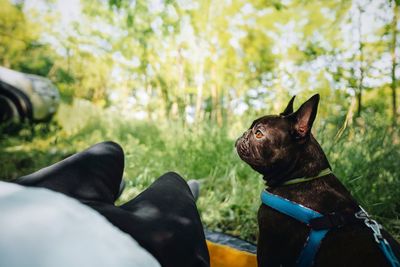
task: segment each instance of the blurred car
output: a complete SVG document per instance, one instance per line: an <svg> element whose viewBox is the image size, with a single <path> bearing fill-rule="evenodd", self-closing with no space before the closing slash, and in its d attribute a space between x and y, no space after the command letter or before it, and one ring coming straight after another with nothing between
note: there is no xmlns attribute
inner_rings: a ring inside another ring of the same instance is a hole
<svg viewBox="0 0 400 267"><path fill-rule="evenodd" d="M60 100L59 92L58 90L49 79L37 75L27 74L16 71L6 68L0 66L0 124L10 123L21 123L25 121L31 122L45 122L50 120L57 110Z"/></svg>

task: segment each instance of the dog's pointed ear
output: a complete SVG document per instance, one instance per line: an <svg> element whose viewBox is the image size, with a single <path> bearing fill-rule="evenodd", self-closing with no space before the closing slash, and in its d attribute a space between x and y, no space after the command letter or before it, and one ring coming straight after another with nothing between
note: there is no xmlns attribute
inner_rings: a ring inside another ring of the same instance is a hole
<svg viewBox="0 0 400 267"><path fill-rule="evenodd" d="M280 112L280 115L285 116L289 115L289 114L293 113L293 106L294 100L296 96L297 95L294 95L289 102L286 108L285 109L281 114Z"/></svg>
<svg viewBox="0 0 400 267"><path fill-rule="evenodd" d="M309 136L314 121L317 113L318 105L320 97L318 93L311 97L311 98L301 105L299 109L294 113L289 116L292 120L294 124L293 125L294 133L296 137L303 138Z"/></svg>

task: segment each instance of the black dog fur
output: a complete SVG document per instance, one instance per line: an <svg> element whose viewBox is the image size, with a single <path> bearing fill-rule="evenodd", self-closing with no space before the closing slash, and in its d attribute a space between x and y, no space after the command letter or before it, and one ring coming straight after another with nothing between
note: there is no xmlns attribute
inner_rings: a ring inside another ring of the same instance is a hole
<svg viewBox="0 0 400 267"><path fill-rule="evenodd" d="M283 182L300 177L312 177L318 175L320 171L331 167L322 149L311 133L311 129L317 113L319 98L318 93L304 103L297 111L293 113L293 96L284 112L277 116L271 115L262 117L254 121L249 129L236 141L236 148L240 157L254 169L262 174L270 192L308 207L325 215L334 212L349 212L354 213L359 210L359 205L349 192L333 174L328 175L311 181L290 185L280 186ZM309 234L309 227L302 223L290 217L276 211L265 205L261 205L258 212L259 238L257 248L257 258L259 266L294 266ZM314 260L314 266L391 266L375 241L371 229L361 224L350 224L342 227L330 230L323 240ZM386 232L382 230L383 235L389 242L397 258L400 259L400 244Z"/></svg>

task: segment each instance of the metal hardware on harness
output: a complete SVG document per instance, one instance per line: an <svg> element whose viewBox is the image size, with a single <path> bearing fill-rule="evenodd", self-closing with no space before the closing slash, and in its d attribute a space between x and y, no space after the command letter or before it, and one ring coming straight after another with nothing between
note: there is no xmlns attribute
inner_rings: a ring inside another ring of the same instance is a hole
<svg viewBox="0 0 400 267"><path fill-rule="evenodd" d="M379 224L374 220L367 220L363 222L367 225L365 226L369 227L373 232L373 236L374 236L376 242L379 243L383 240L384 240L381 233L380 229L382 228L380 224Z"/></svg>
<svg viewBox="0 0 400 267"><path fill-rule="evenodd" d="M364 220L364 224L373 231L373 235L375 240L378 244L383 241L387 242L383 237L380 230L382 227L378 222L370 218L368 213L360 206L360 211L354 214L357 219Z"/></svg>
<svg viewBox="0 0 400 267"><path fill-rule="evenodd" d="M397 258L392 249L388 241L382 236L381 232L382 226L374 220L370 218L368 213L360 206L359 205L360 211L354 214L357 219L363 220L365 225L373 231L373 236L379 247L384 254L387 259L392 267L400 267L400 263Z"/></svg>
<svg viewBox="0 0 400 267"><path fill-rule="evenodd" d="M373 231L373 236L379 247L391 265L393 267L400 267L400 264L390 245L380 232L381 227L376 221L371 219L366 211L361 206L359 211L355 214L337 213L331 213L325 216L320 213L295 202L263 190L261 194L261 199L262 203L279 212L295 219L305 224L311 228L309 236L296 262L296 267L308 267L313 265L314 259L321 243L325 236L331 229L338 228L346 224L353 223L358 220L363 221L365 225Z"/></svg>

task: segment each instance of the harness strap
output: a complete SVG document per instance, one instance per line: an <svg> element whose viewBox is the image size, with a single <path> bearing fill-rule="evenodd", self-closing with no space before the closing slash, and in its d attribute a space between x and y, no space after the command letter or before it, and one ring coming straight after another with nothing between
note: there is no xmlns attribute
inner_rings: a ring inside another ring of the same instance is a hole
<svg viewBox="0 0 400 267"><path fill-rule="evenodd" d="M345 213L332 213L327 215L323 215L313 210L302 205L271 193L265 190L263 190L261 194L261 199L262 203L272 208L305 224L311 228L310 233L302 251L297 260L296 265L300 267L307 267L312 266L315 256L322 241L330 229L334 228L338 228L347 224L364 222L365 225L372 230L375 239L379 247L382 251L392 267L400 267L400 264L387 240L382 237L380 230L380 226L376 221L372 220L366 212L360 206L360 211L355 214Z"/></svg>
<svg viewBox="0 0 400 267"><path fill-rule="evenodd" d="M390 245L385 238L384 240L380 240L380 241L378 244L380 248L390 263L392 267L398 267L400 266L400 262L399 261L396 257Z"/></svg>
<svg viewBox="0 0 400 267"><path fill-rule="evenodd" d="M381 225L377 222L369 217L369 215L360 205L360 211L355 214L356 218L363 221L366 226L372 230L375 241L377 242L379 247L392 267L400 267L400 263L387 240L382 236L380 229L381 229Z"/></svg>
<svg viewBox="0 0 400 267"><path fill-rule="evenodd" d="M303 267L307 267L312 266L315 256L319 248L322 241L327 233L328 233L329 229L321 230L313 230L313 228L310 232L309 236L302 251L298 257L296 266Z"/></svg>
<svg viewBox="0 0 400 267"><path fill-rule="evenodd" d="M361 224L360 220L354 216L354 213L346 212L334 212L311 220L309 224L311 228L315 230L330 229L343 227L344 225L355 224Z"/></svg>
<svg viewBox="0 0 400 267"><path fill-rule="evenodd" d="M323 215L313 210L296 203L289 200L273 194L267 191L263 190L261 194L261 199L264 204L307 225L310 225L311 221L319 218L323 217ZM315 230L311 229L309 236L302 251L299 256L297 260L297 266L302 267L306 267L311 266L314 260L315 256L322 241L329 229Z"/></svg>
<svg viewBox="0 0 400 267"><path fill-rule="evenodd" d="M312 219L315 219L323 216L323 215L313 210L302 205L289 200L279 196L273 194L265 190L263 190L261 194L261 201L266 205L282 213L295 219L308 225Z"/></svg>

